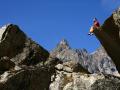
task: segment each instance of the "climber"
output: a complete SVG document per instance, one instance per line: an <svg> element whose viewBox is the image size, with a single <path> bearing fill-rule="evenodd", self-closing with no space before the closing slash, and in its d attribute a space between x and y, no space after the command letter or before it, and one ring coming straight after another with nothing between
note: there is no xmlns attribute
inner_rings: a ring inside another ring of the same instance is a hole
<svg viewBox="0 0 120 90"><path fill-rule="evenodd" d="M100 25L97 19L95 17L93 20L93 25L90 29L90 33L89 31L88 35L94 35L93 32L96 28L98 30L100 26Z"/></svg>

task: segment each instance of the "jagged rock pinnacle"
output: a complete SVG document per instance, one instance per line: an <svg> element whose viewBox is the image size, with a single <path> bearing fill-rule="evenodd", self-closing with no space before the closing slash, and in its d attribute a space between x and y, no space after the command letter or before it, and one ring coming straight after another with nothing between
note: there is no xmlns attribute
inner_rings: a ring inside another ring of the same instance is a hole
<svg viewBox="0 0 120 90"><path fill-rule="evenodd" d="M52 57L56 57L56 55L60 53L62 51L68 49L70 49L70 47L67 40L66 39L62 39L57 45L57 47L50 52L52 53L50 53Z"/></svg>
<svg viewBox="0 0 120 90"><path fill-rule="evenodd" d="M66 39L62 39L60 42L60 44L67 45L68 47L68 41Z"/></svg>
<svg viewBox="0 0 120 90"><path fill-rule="evenodd" d="M56 46L62 49L70 49L70 47L67 40L66 39L62 39L58 45Z"/></svg>
<svg viewBox="0 0 120 90"><path fill-rule="evenodd" d="M0 28L0 43L2 40L2 36L5 31L10 24L7 24L3 26Z"/></svg>

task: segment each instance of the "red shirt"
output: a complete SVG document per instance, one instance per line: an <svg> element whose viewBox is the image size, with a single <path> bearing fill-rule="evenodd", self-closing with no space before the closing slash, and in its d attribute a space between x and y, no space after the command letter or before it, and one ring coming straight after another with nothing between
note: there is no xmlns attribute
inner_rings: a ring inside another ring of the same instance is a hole
<svg viewBox="0 0 120 90"><path fill-rule="evenodd" d="M100 25L98 21L95 21L93 25L93 26L97 28L101 26Z"/></svg>

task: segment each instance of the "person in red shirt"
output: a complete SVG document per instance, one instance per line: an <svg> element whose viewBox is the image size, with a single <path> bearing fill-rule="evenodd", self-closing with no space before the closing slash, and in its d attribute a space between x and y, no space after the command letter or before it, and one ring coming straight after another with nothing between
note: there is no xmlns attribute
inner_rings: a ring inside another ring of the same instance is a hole
<svg viewBox="0 0 120 90"><path fill-rule="evenodd" d="M93 26L96 30L97 29L101 26L100 25L98 21L95 17L93 20L94 23Z"/></svg>
<svg viewBox="0 0 120 90"><path fill-rule="evenodd" d="M88 35L93 35L93 31L96 29L99 29L100 25L100 24L96 18L94 18L93 21L93 25L90 29L90 33L89 31Z"/></svg>

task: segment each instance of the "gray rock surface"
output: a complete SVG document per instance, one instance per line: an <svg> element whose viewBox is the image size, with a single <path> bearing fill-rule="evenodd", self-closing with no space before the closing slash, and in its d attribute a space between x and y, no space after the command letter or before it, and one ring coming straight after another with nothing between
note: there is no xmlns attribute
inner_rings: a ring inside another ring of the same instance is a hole
<svg viewBox="0 0 120 90"><path fill-rule="evenodd" d="M51 78L52 82L49 87L50 90L119 90L120 88L120 78L117 76L120 76L117 70L116 69L115 65L112 61L110 57L108 56L103 47L98 48L95 52L91 53L88 53L87 50L83 49L79 49L65 48L63 47L70 47L68 43L67 40L62 40L53 51L52 51L50 55L56 57L61 61L64 63L58 64L55 67L55 73ZM61 42L63 43L67 43L68 44L61 45ZM92 73L94 74L89 74L89 72ZM59 48L62 48L60 51Z"/></svg>
<svg viewBox="0 0 120 90"><path fill-rule="evenodd" d="M11 25L7 25L1 28L0 33L1 33L0 44L0 51L2 51L2 53L0 53L0 57L6 56L10 58L14 57L16 55L21 52L22 52L22 47L23 49L26 38L26 35L19 29L20 28L15 25L9 24Z"/></svg>
<svg viewBox="0 0 120 90"><path fill-rule="evenodd" d="M105 20L104 24L101 26L101 30L94 30L94 33L97 38L105 49L108 54L112 59L115 64L118 71L120 74L120 8L117 9L117 10L113 12L113 13L109 18Z"/></svg>
<svg viewBox="0 0 120 90"><path fill-rule="evenodd" d="M118 70L117 72L116 67L113 61L112 60L107 54L103 47L98 48L95 52L94 52L89 55L92 57L92 61L88 63L91 63L91 65L90 69L91 68L95 68L93 67L92 66L96 66L94 67L96 68L100 71L99 72L106 74L112 74L112 75L116 73L118 73ZM93 69L92 73L93 72L96 70ZM97 70L96 72L98 72Z"/></svg>
<svg viewBox="0 0 120 90"><path fill-rule="evenodd" d="M24 32L20 30L20 29L17 25L10 24L6 25L0 29L0 90L48 90L50 82L51 82L51 75L54 71L54 67L53 63L57 62L57 60L52 62L52 60L48 62L45 66L44 63L48 61L47 60L49 56L49 52L39 45L26 36ZM51 67L47 67L51 65L49 64L53 64L52 65Z"/></svg>
<svg viewBox="0 0 120 90"><path fill-rule="evenodd" d="M12 62L13 61L16 64L23 64L28 65L35 64L42 61L45 61L49 55L48 51L47 51L39 45L37 44L25 35L26 34L22 31L20 29L17 25L9 24L11 25L6 25L6 28L4 25L3 29L2 27L0 31L1 35L0 44L0 48L1 54L0 52L0 57L6 56L10 58Z"/></svg>
<svg viewBox="0 0 120 90"><path fill-rule="evenodd" d="M86 74L78 72L77 73L75 72L69 73L71 72L59 71L60 70L56 71L57 74L51 78L54 78L52 83L50 85L49 89L52 90L119 90L120 88L120 78L119 78L112 76L107 75L107 78L105 75L99 74Z"/></svg>
<svg viewBox="0 0 120 90"><path fill-rule="evenodd" d="M0 90L48 90L50 81L51 81L51 72L44 68L34 68L26 67L26 69L21 69L17 71L16 69L16 71L12 71L6 72L5 73L1 75L0 84Z"/></svg>
<svg viewBox="0 0 120 90"><path fill-rule="evenodd" d="M91 53L88 53L86 49L73 49L68 47L70 47L67 40L62 40L57 46L51 53L51 56L55 56L56 57L62 61L64 62L73 61L77 64L79 64L86 69L91 73L100 73L109 74L113 74L111 75L118 73L114 64L109 56L108 56L103 47L98 48L95 52ZM68 44L64 44L64 45L60 43L66 43ZM61 50L59 49L62 48ZM65 47L67 48L64 48Z"/></svg>

